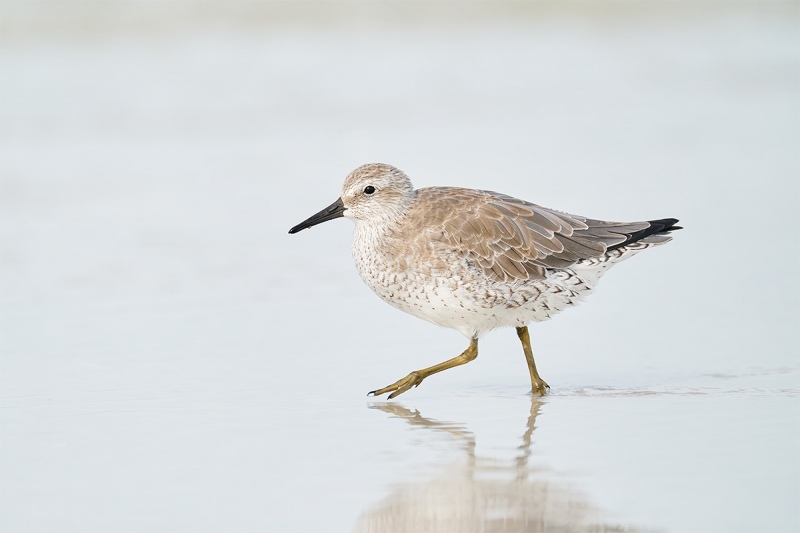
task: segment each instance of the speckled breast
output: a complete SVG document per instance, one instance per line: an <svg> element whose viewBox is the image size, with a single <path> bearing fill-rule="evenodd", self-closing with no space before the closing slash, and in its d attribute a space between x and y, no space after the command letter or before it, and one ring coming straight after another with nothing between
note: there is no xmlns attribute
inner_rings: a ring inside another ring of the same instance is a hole
<svg viewBox="0 0 800 533"><path fill-rule="evenodd" d="M502 282L489 279L483 271L452 250L434 248L429 245L419 246L407 240L401 245L393 241L395 236L358 230L354 236L353 255L359 274L364 281L379 297L400 310L438 325L455 329L471 337L498 327L525 325L533 321L545 320L557 312L575 303L588 288L574 272L564 270L550 273L549 279Z"/></svg>

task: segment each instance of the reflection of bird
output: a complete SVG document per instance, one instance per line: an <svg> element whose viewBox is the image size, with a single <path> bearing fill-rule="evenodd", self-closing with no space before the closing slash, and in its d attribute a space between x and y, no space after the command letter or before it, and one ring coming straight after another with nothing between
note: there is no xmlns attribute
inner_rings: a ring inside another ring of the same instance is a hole
<svg viewBox="0 0 800 533"><path fill-rule="evenodd" d="M599 221L563 213L497 193L468 189L437 187L415 190L405 173L386 164L368 164L354 170L346 179L339 200L291 229L290 234L342 215L356 222L352 254L361 277L381 298L399 309L436 324L458 330L470 339L470 346L457 357L412 373L388 386L371 392L374 396L390 392L390 399L421 383L427 376L476 359L478 337L496 327L514 326L523 347L534 393L545 394L549 386L539 375L533 359L527 324L547 319L589 294L607 268L643 250L672 240L668 233L679 228L674 219L627 223Z"/></svg>
<svg viewBox="0 0 800 533"><path fill-rule="evenodd" d="M634 531L630 528L602 523L597 510L576 490L562 483L546 479L528 466L528 459L531 453L531 439L542 402L533 396L526 430L516 459L511 463L475 455L476 437L462 425L432 420L396 404L388 404L371 406L399 418L424 431L444 432L461 441L467 462L458 459L445 467L443 472L430 480L397 486L387 498L361 515L356 526L357 533L447 532L458 533L481 532L491 533L508 532L607 532Z"/></svg>

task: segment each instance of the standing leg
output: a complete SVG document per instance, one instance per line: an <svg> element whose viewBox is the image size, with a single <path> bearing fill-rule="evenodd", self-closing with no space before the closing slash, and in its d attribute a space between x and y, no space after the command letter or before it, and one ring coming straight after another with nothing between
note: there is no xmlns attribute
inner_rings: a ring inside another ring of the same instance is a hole
<svg viewBox="0 0 800 533"><path fill-rule="evenodd" d="M425 378L431 375L456 366L462 365L475 359L478 353L477 348L477 338L471 339L470 346L460 355L436 365L423 369L412 372L405 377L392 384L385 387L368 393L369 396L378 396L394 390L387 399L391 399L405 392L414 386L418 386Z"/></svg>
<svg viewBox="0 0 800 533"><path fill-rule="evenodd" d="M530 339L527 326L522 327L517 327L516 330L518 336L522 344L529 370L532 387L532 393L542 396L548 393L549 386L538 374L530 345Z"/></svg>

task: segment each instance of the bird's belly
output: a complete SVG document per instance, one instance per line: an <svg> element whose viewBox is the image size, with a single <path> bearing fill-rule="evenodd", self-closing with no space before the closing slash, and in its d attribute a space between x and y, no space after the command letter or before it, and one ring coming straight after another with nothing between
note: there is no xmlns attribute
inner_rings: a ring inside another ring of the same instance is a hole
<svg viewBox="0 0 800 533"><path fill-rule="evenodd" d="M457 277L449 276L426 276L411 272L398 273L385 270L362 272L362 279L381 299L400 310L438 325L462 331L476 311L469 293Z"/></svg>
<svg viewBox="0 0 800 533"><path fill-rule="evenodd" d="M499 282L490 280L480 272L473 271L464 265L452 264L450 269L444 272L421 269L393 269L386 265L366 264L357 262L358 270L366 284L382 299L391 305L414 316L438 325L458 330L468 337L476 337L497 327L512 326L520 327L536 321L546 320L558 312L574 304L591 289L573 272L565 270L551 272L547 279L510 282Z"/></svg>

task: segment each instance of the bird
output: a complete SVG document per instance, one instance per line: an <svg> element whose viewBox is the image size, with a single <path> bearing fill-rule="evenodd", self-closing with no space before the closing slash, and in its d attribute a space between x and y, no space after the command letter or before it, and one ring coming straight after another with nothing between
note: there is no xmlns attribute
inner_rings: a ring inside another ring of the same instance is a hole
<svg viewBox="0 0 800 533"><path fill-rule="evenodd" d="M609 222L568 214L497 192L454 187L430 187L415 189L406 173L393 166L377 162L360 166L347 175L337 201L288 230L291 234L343 216L355 222L351 252L361 280L384 301L400 310L437 325L454 329L466 336L470 345L459 355L435 365L411 372L390 385L368 392L371 397L389 393L389 400L419 385L431 375L470 362L478 356L478 338L496 328L515 327L528 367L532 394L542 396L548 393L551 387L539 375L532 352L528 324L546 321L565 309L575 305L595 289L600 278L612 266L648 248L659 246L673 239L669 232L682 229L674 218L635 222Z"/></svg>

